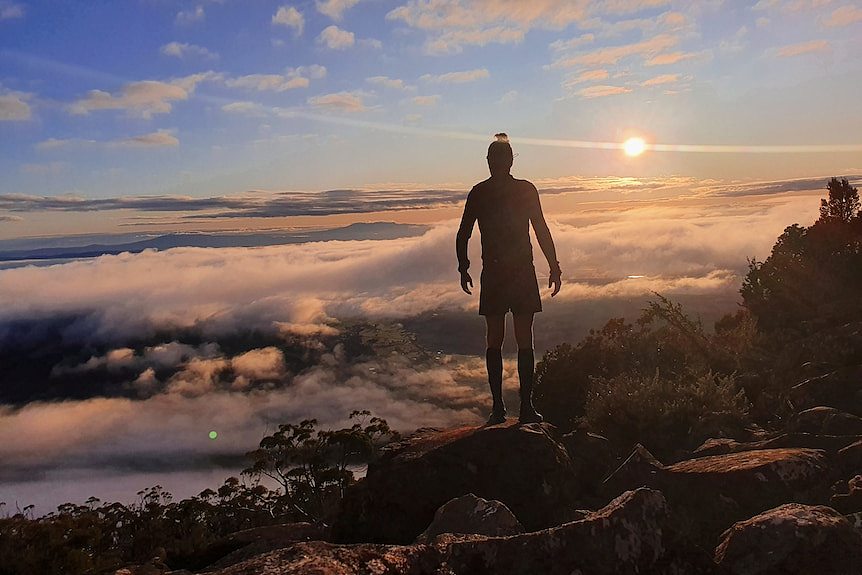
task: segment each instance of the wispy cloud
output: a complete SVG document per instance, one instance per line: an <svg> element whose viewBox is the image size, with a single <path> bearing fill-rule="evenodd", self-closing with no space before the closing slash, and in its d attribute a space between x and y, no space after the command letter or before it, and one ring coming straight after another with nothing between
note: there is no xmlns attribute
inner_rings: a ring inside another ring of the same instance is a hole
<svg viewBox="0 0 862 575"><path fill-rule="evenodd" d="M332 93L315 96L308 98L307 103L311 106L320 109L354 113L368 110L364 101L365 94L360 91L341 91L343 92Z"/></svg>
<svg viewBox="0 0 862 575"><path fill-rule="evenodd" d="M427 74L421 76L420 80L428 83L451 84L459 84L473 82L482 79L490 78L490 72L484 68L479 69L451 72L437 75Z"/></svg>
<svg viewBox="0 0 862 575"><path fill-rule="evenodd" d="M25 16L25 8L23 4L3 0L5 1L0 1L0 20L20 19Z"/></svg>
<svg viewBox="0 0 862 575"><path fill-rule="evenodd" d="M819 54L831 52L831 44L826 40L813 40L805 42L784 46L777 49L775 53L779 57L792 57L810 54Z"/></svg>
<svg viewBox="0 0 862 575"><path fill-rule="evenodd" d="M180 25L188 25L203 21L205 18L205 11L203 5L198 5L192 9L180 11L176 14L175 22Z"/></svg>
<svg viewBox="0 0 862 575"><path fill-rule="evenodd" d="M187 100L200 82L219 80L223 78L220 74L210 71L184 77L167 82L150 80L133 82L124 85L118 94L113 94L100 90L91 90L86 97L76 101L67 107L73 115L86 115L94 111L109 110L122 110L133 116L148 118L155 114L166 114L172 110L172 102Z"/></svg>
<svg viewBox="0 0 862 575"><path fill-rule="evenodd" d="M145 148L176 147L180 144L178 139L170 130L158 130L158 131L146 134L113 140L101 141L86 139L48 139L37 144L36 148L44 151L68 148L98 146L109 148Z"/></svg>
<svg viewBox="0 0 862 575"><path fill-rule="evenodd" d="M835 9L829 16L823 20L823 24L828 27L844 27L862 21L862 8L854 5L846 5Z"/></svg>
<svg viewBox="0 0 862 575"><path fill-rule="evenodd" d="M401 90L408 90L413 88L406 84L402 79L392 78L385 76L374 76L366 78L366 82L392 89Z"/></svg>
<svg viewBox="0 0 862 575"><path fill-rule="evenodd" d="M652 57L669 48L676 46L680 42L676 35L662 34L642 41L621 45L604 47L570 56L561 58L552 63L553 68L566 68L578 66L588 67L613 65L624 59L635 56L646 57Z"/></svg>
<svg viewBox="0 0 862 575"><path fill-rule="evenodd" d="M436 105L439 101L441 97L440 95L422 95L411 98L411 103L421 106L432 106Z"/></svg>
<svg viewBox="0 0 862 575"><path fill-rule="evenodd" d="M343 17L344 12L351 8L360 2L360 0L315 0L315 4L318 11L336 21L340 21Z"/></svg>
<svg viewBox="0 0 862 575"><path fill-rule="evenodd" d="M4 90L0 85L0 122L5 121L22 121L29 120L32 116L32 110L29 102L32 98L32 94L18 91Z"/></svg>
<svg viewBox="0 0 862 575"><path fill-rule="evenodd" d="M198 45L173 41L160 47L160 52L164 55L183 59L191 57L197 57L205 59L218 59L218 54Z"/></svg>
<svg viewBox="0 0 862 575"><path fill-rule="evenodd" d="M584 88L576 93L583 98L588 99L610 96L628 93L632 91L631 89L623 86L603 85L597 85Z"/></svg>

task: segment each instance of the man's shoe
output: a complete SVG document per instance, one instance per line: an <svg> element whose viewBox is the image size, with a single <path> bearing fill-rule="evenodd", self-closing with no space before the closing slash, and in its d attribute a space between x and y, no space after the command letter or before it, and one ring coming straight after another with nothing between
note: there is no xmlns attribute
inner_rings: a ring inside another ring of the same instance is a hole
<svg viewBox="0 0 862 575"><path fill-rule="evenodd" d="M522 405L520 412L519 419L519 424L540 423L544 421L544 420L542 415L536 411L532 404L528 404L526 405Z"/></svg>
<svg viewBox="0 0 862 575"><path fill-rule="evenodd" d="M505 409L500 410L494 409L490 415L486 425L491 426L500 424L505 423L506 419L506 413Z"/></svg>

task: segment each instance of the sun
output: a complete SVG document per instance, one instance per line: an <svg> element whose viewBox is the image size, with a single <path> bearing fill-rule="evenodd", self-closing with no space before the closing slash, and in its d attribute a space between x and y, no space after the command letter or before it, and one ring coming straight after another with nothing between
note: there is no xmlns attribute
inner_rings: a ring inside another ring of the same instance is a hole
<svg viewBox="0 0 862 575"><path fill-rule="evenodd" d="M645 141L641 138L637 137L633 137L626 140L623 144L623 149L626 155L633 157L639 156L641 154L645 151L646 145Z"/></svg>

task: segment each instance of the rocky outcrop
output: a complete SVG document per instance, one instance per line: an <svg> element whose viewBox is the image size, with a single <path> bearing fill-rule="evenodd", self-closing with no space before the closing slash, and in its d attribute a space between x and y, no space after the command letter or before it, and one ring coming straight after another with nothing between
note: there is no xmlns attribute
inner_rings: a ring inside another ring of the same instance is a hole
<svg viewBox="0 0 862 575"><path fill-rule="evenodd" d="M807 379L790 389L790 395L795 405L803 409L819 406L827 406L841 409L862 418L862 365L846 367Z"/></svg>
<svg viewBox="0 0 862 575"><path fill-rule="evenodd" d="M716 563L732 575L809 575L813 573L825 573L839 575L856 575L862 567L862 535L839 512L827 507L786 504L736 524L724 533L715 554Z"/></svg>
<svg viewBox="0 0 862 575"><path fill-rule="evenodd" d="M615 463L613 453L608 440L602 436L579 428L562 436L561 441L574 465L582 487L590 491L596 490L612 470Z"/></svg>
<svg viewBox="0 0 862 575"><path fill-rule="evenodd" d="M469 493L503 502L527 529L532 531L559 524L569 519L578 489L578 479L566 450L554 438L555 429L547 423L485 427L465 427L448 430L425 429L387 447L378 460L369 466L366 477L348 490L339 515L333 525L333 539L340 542L410 543L431 523L438 508L449 500Z"/></svg>
<svg viewBox="0 0 862 575"><path fill-rule="evenodd" d="M845 482L839 482L837 492L830 498L830 506L845 515L862 512L862 475L857 475Z"/></svg>
<svg viewBox="0 0 862 575"><path fill-rule="evenodd" d="M620 466L616 469L603 481L602 490L607 497L612 497L621 492L643 486L657 486L665 466L655 458L644 446L637 444L630 455L626 458Z"/></svg>
<svg viewBox="0 0 862 575"><path fill-rule="evenodd" d="M838 451L835 460L838 467L845 476L848 475L862 474L862 440L853 443L843 448Z"/></svg>
<svg viewBox="0 0 862 575"><path fill-rule="evenodd" d="M797 448L819 449L834 455L842 449L862 440L862 435L827 435L811 433L783 433L770 438L751 442L739 442L735 440L723 438L707 440L692 452L693 458L766 449Z"/></svg>
<svg viewBox="0 0 862 575"><path fill-rule="evenodd" d="M426 530L417 539L417 543L424 543L443 533L464 534L474 534L492 536L504 536L520 534L524 532L524 528L513 514L502 502L494 500L490 501L477 497L471 493L448 502L438 509L433 520Z"/></svg>
<svg viewBox="0 0 862 575"><path fill-rule="evenodd" d="M828 435L862 435L862 418L839 410L833 407L817 406L803 411L797 414L792 422L795 430L801 432Z"/></svg>
<svg viewBox="0 0 862 575"><path fill-rule="evenodd" d="M386 545L334 545L326 543L303 543L257 557L237 565L216 571L211 575L295 575L313 573L319 575L420 575L460 575L523 574L570 575L575 572L596 575L632 573L710 573L713 565L709 557L674 537L672 520L665 500L659 491L640 489L622 495L605 507L582 520L531 533L506 537L442 535L432 545L418 544L404 546Z"/></svg>
<svg viewBox="0 0 862 575"><path fill-rule="evenodd" d="M320 525L303 522L299 523L279 524L248 529L227 535L212 545L200 555L211 559L204 564L209 564L209 569L223 568L246 560L252 557L277 549L283 548L296 542L328 539L328 531Z"/></svg>

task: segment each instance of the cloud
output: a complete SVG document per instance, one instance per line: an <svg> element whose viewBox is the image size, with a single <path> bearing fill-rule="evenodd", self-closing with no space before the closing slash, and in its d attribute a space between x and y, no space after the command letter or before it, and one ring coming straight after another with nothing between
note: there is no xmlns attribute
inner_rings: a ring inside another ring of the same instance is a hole
<svg viewBox="0 0 862 575"><path fill-rule="evenodd" d="M352 47L355 43L355 37L353 33L339 28L334 25L330 25L321 32L317 38L317 43L324 45L330 49L335 50L340 50Z"/></svg>
<svg viewBox="0 0 862 575"><path fill-rule="evenodd" d="M566 79L563 83L563 87L570 87L581 83L588 82L606 80L609 76L609 72L604 69L597 69L595 70L589 70L581 72L576 76L572 76Z"/></svg>
<svg viewBox="0 0 862 575"><path fill-rule="evenodd" d="M588 43L592 43L595 39L595 35L588 33L568 40L557 40L550 44L549 48L554 51L566 51L583 45Z"/></svg>
<svg viewBox="0 0 862 575"><path fill-rule="evenodd" d="M69 164L65 162L49 162L47 163L28 163L21 165L20 170L24 173L35 175L56 175L65 171L69 168Z"/></svg>
<svg viewBox="0 0 862 575"><path fill-rule="evenodd" d="M429 83L452 84L457 84L473 82L482 79L490 78L490 72L484 68L479 69L451 72L438 75L425 74L420 77L420 80Z"/></svg>
<svg viewBox="0 0 862 575"><path fill-rule="evenodd" d="M286 5L278 8L277 12L272 18L272 23L294 29L296 35L298 36L303 33L304 25L304 17L295 7Z"/></svg>
<svg viewBox="0 0 862 575"><path fill-rule="evenodd" d="M7 222L7 223L24 221L24 218L14 215L4 214L0 214L0 222Z"/></svg>
<svg viewBox="0 0 862 575"><path fill-rule="evenodd" d="M179 146L179 141L170 130L159 130L154 132L137 136L105 141L101 141L82 139L48 139L36 144L36 148L44 151L68 148L98 146L108 148L146 148L175 147Z"/></svg>
<svg viewBox="0 0 862 575"><path fill-rule="evenodd" d="M353 113L366 111L368 109L363 101L364 93L357 91L348 92L346 91L336 93L324 94L308 98L307 103L316 108Z"/></svg>
<svg viewBox="0 0 862 575"><path fill-rule="evenodd" d="M29 120L32 116L32 110L29 101L32 97L32 94L21 92L5 90L0 86L0 121L22 121Z"/></svg>
<svg viewBox="0 0 862 575"><path fill-rule="evenodd" d="M776 50L775 54L779 57L793 57L803 55L812 54L827 53L831 52L831 45L829 41L825 40L813 40L805 42L784 46Z"/></svg>
<svg viewBox="0 0 862 575"><path fill-rule="evenodd" d="M648 59L644 63L645 66L650 66L671 65L682 61L699 57L705 54L702 52L686 52L676 51L674 52L658 54Z"/></svg>
<svg viewBox="0 0 862 575"><path fill-rule="evenodd" d="M360 0L315 0L315 4L318 11L336 21L340 21L342 19L344 12L359 3Z"/></svg>
<svg viewBox="0 0 862 575"><path fill-rule="evenodd" d="M401 90L408 90L413 87L406 85L402 79L391 78L387 76L374 76L366 78L366 82L392 89Z"/></svg>
<svg viewBox="0 0 862 575"><path fill-rule="evenodd" d="M294 89L309 87L311 79L319 79L325 77L327 71L324 66L314 64L309 66L302 66L295 68L288 68L284 74L254 74L228 79L225 82L228 87L260 91L269 91L282 92Z"/></svg>
<svg viewBox="0 0 862 575"><path fill-rule="evenodd" d="M214 72L210 71L180 78L167 82L150 80L133 82L124 85L116 95L100 90L93 90L88 93L87 97L76 101L68 106L70 113L77 115L87 115L94 111L107 110L124 110L130 115L148 119L155 114L164 114L172 111L172 102L187 100L200 82L219 80L222 76Z"/></svg>
<svg viewBox="0 0 862 575"><path fill-rule="evenodd" d="M679 79L679 74L664 74L662 75L656 76L644 81L641 85L646 87L650 86L654 86L677 82Z"/></svg>
<svg viewBox="0 0 862 575"><path fill-rule="evenodd" d="M623 86L601 85L593 85L595 86L590 86L577 91L577 94L583 98L589 99L608 96L628 93L632 91L631 89Z"/></svg>
<svg viewBox="0 0 862 575"><path fill-rule="evenodd" d="M247 101L237 101L222 106L222 111L233 114L238 114L256 117L261 117L266 115L266 109L259 103Z"/></svg>
<svg viewBox="0 0 862 575"><path fill-rule="evenodd" d="M25 13L24 5L9 1L0 1L0 21L12 19L20 19L24 17Z"/></svg>
<svg viewBox="0 0 862 575"><path fill-rule="evenodd" d="M184 43L174 41L164 45L160 48L160 52L164 55L183 59L191 57L198 57L206 59L217 59L219 55L203 47L192 44Z"/></svg>
<svg viewBox="0 0 862 575"><path fill-rule="evenodd" d="M197 5L194 9L181 11L177 13L175 20L176 23L180 25L187 25L203 21L205 18L205 11L202 5Z"/></svg>
<svg viewBox="0 0 862 575"><path fill-rule="evenodd" d="M823 24L828 27L841 27L850 25L862 21L862 8L852 5L846 5L835 9L830 15L829 17L823 20Z"/></svg>
<svg viewBox="0 0 862 575"><path fill-rule="evenodd" d="M416 96L411 98L411 102L416 105L423 106L432 106L436 105L439 101L441 97L440 95L424 95L422 96Z"/></svg>
<svg viewBox="0 0 862 575"><path fill-rule="evenodd" d="M463 45L473 45L484 46L491 43L506 44L519 43L523 40L525 35L523 31L517 28L494 27L478 30L454 30L446 31L427 41L424 45L425 52L432 55L441 54L457 54L463 52Z"/></svg>
<svg viewBox="0 0 862 575"><path fill-rule="evenodd" d="M613 65L624 59L635 56L652 57L665 50L678 44L680 39L676 36L667 34L661 34L645 40L623 45L604 47L570 56L560 58L553 62L551 68L566 68L578 66L602 66Z"/></svg>

